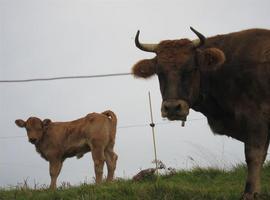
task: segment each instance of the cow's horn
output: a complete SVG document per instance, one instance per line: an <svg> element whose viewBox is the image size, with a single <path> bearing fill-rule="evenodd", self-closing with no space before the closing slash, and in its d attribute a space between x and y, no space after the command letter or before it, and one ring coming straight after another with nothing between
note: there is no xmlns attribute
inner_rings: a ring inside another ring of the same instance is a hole
<svg viewBox="0 0 270 200"><path fill-rule="evenodd" d="M138 30L136 34L135 41L135 43L136 47L137 47L142 50L144 51L151 52L156 52L156 50L157 44L144 44L139 42L139 37L140 31Z"/></svg>
<svg viewBox="0 0 270 200"><path fill-rule="evenodd" d="M194 40L192 41L194 45L195 48L197 48L203 45L204 45L205 41L205 36L200 33L192 27L189 28L200 38L196 40Z"/></svg>

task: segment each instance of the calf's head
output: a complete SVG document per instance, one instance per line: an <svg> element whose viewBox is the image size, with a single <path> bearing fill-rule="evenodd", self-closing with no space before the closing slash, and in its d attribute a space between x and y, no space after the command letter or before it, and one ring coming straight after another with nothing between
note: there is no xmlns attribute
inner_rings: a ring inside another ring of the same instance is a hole
<svg viewBox="0 0 270 200"><path fill-rule="evenodd" d="M191 30L200 38L193 41L187 39L173 40L167 40L163 41L158 44L144 44L139 42L139 30L136 35L135 40L136 46L143 51L152 52L156 54L155 58L141 60L133 66L132 71L135 77L148 78L155 74L158 76L161 94L163 100L161 108L162 117L167 118L170 120L180 120L185 121L187 116L189 113L189 109L197 99L200 93L200 82L201 72L216 70L225 62L225 55L220 49L214 48L203 48L205 41L205 37L200 33L191 27Z"/></svg>
<svg viewBox="0 0 270 200"><path fill-rule="evenodd" d="M46 119L42 121L38 118L34 117L30 117L25 121L21 119L17 119L15 122L18 127L25 128L27 132L28 140L33 144L38 144L38 143L41 139L45 133L48 127L48 126L51 122L51 120L50 119Z"/></svg>

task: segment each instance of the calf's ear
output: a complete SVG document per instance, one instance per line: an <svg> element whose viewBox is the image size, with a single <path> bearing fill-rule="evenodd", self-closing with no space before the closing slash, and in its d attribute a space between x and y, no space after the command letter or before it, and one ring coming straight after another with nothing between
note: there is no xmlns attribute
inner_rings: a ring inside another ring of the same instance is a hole
<svg viewBox="0 0 270 200"><path fill-rule="evenodd" d="M156 73L155 64L154 60L152 59L144 59L146 60L142 60L135 64L132 69L132 73L133 73L135 77L145 78L149 78L150 77Z"/></svg>
<svg viewBox="0 0 270 200"><path fill-rule="evenodd" d="M198 48L196 56L197 63L199 66L200 70L205 71L218 70L216 69L220 68L225 61L226 60L225 55L222 50L221 50L217 48L206 48L208 49L200 50Z"/></svg>
<svg viewBox="0 0 270 200"><path fill-rule="evenodd" d="M43 126L46 130L48 127L51 122L51 120L49 119L44 119L42 123Z"/></svg>
<svg viewBox="0 0 270 200"><path fill-rule="evenodd" d="M21 120L22 119L18 119L16 120L15 121L16 125L19 127L24 128L26 124L25 121Z"/></svg>
<svg viewBox="0 0 270 200"><path fill-rule="evenodd" d="M48 128L50 123L51 123L51 120L49 119L44 119L42 122L43 127L43 131L45 131L46 132Z"/></svg>

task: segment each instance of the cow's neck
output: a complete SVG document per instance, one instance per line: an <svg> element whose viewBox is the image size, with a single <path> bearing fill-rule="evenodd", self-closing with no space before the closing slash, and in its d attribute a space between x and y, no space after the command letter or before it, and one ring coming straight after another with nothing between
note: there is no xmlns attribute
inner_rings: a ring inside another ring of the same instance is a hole
<svg viewBox="0 0 270 200"><path fill-rule="evenodd" d="M48 155L46 154L46 150L50 149L48 148L49 146L49 142L47 138L43 136L45 135L43 133L43 135L39 142L36 144L35 145L36 150L41 156L43 158L46 160L48 160Z"/></svg>
<svg viewBox="0 0 270 200"><path fill-rule="evenodd" d="M197 99L193 104L191 107L194 110L200 112L206 116L211 115L215 115L215 110L220 110L215 98L211 95L211 78L209 74L205 73L201 73L200 76L200 92ZM209 108L211 108L214 107L214 109L209 110Z"/></svg>
<svg viewBox="0 0 270 200"><path fill-rule="evenodd" d="M207 74L201 77L201 85L200 94L196 102L190 107L196 111L197 111L202 113L207 119L209 125L214 133L231 136L241 141L243 141L244 136L240 134L242 130L240 126L238 126L238 122L236 118L235 113L237 109L234 104L227 103L231 101L224 96L216 95L217 90L221 90L225 95L226 93L223 88L217 88L213 89L213 87L218 87L218 83L213 83L216 81L211 78L211 74Z"/></svg>

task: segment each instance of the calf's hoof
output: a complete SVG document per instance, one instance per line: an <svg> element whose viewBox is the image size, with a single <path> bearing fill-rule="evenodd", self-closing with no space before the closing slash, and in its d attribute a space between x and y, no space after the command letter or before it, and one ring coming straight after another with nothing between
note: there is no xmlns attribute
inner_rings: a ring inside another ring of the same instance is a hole
<svg viewBox="0 0 270 200"><path fill-rule="evenodd" d="M48 189L53 191L57 189L56 187L48 187L50 188Z"/></svg>

